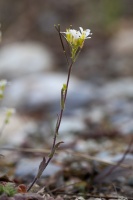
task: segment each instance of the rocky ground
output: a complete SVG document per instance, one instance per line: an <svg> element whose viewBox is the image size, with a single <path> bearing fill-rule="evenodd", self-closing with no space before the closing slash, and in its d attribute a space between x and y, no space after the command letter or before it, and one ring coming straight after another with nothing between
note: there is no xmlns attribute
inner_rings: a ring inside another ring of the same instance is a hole
<svg viewBox="0 0 133 200"><path fill-rule="evenodd" d="M93 33L92 38L86 41L86 44L77 61L74 65L70 82L65 111L59 132L58 141L63 141L51 162L43 173L41 178L37 182L28 194L26 190L37 174L38 168L43 156L47 157L49 155L53 140L53 134L55 127L57 115L60 107L60 92L62 84L66 82L67 72L67 67L58 36L58 34L51 25L59 21L63 24L62 29L72 22L79 26L77 19L79 12L77 8L81 7L81 11L84 12L84 21L79 17L80 23L89 27L87 23L87 4L81 5L80 1L64 2L62 11L62 4L56 4L52 1L46 2L45 7L39 8L45 4L41 1L40 5L33 3L29 10L28 4L15 3L14 9L18 6L18 12L14 11L18 17L13 17L3 25L3 41L0 50L0 79L8 79L8 84L5 91L5 96L1 103L0 118L1 128L3 123L5 115L5 107L12 107L16 108L16 113L11 119L9 124L3 129L0 140L0 195L0 199L38 199L55 200L70 199L81 200L88 199L92 200L109 199L133 199L133 155L133 149L132 145L133 139L133 69L133 42L132 38L133 28L133 20L121 19L113 24L110 28L104 27L105 32L91 24L90 27ZM9 187L13 187L17 193L14 197L9 197ZM3 195L1 185L7 187ZM2 6L10 11L3 0ZM71 19L66 16L71 13ZM5 15L1 14L4 20ZM18 31L12 31L17 28Z"/></svg>

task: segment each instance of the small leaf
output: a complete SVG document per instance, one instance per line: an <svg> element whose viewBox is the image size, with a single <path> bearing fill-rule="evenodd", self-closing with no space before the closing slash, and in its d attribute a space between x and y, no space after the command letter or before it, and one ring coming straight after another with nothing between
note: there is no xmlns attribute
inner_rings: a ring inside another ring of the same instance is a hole
<svg viewBox="0 0 133 200"><path fill-rule="evenodd" d="M64 83L62 88L64 92L67 88L67 85L65 84Z"/></svg>
<svg viewBox="0 0 133 200"><path fill-rule="evenodd" d="M60 142L58 142L55 146L55 150L57 150L60 145L61 144L65 142L62 141Z"/></svg>
<svg viewBox="0 0 133 200"><path fill-rule="evenodd" d="M60 142L58 142L53 149L50 154L49 157L52 158L55 153L55 152L58 148L61 143L65 143L62 141Z"/></svg>
<svg viewBox="0 0 133 200"><path fill-rule="evenodd" d="M46 160L44 156L43 159L39 166L37 177L38 178L40 178L41 174L42 176L43 170L44 170L46 165Z"/></svg>
<svg viewBox="0 0 133 200"><path fill-rule="evenodd" d="M17 192L17 191L13 184L9 183L7 183L7 184L3 186L3 193L7 194L7 196L11 197L15 195Z"/></svg>
<svg viewBox="0 0 133 200"><path fill-rule="evenodd" d="M64 103L65 105L64 100L64 91L62 87L61 92L61 109L64 109L65 106Z"/></svg>

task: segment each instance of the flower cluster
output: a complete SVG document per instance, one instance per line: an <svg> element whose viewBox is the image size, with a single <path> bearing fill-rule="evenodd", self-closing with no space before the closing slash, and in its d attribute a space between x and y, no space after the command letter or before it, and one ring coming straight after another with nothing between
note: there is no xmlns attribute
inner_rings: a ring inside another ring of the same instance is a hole
<svg viewBox="0 0 133 200"><path fill-rule="evenodd" d="M91 38L90 35L91 35L90 30L90 29L83 30L83 28L81 27L79 27L80 31L78 31L74 29L67 29L66 32L62 32L66 34L66 38L68 42L71 46L77 46L81 48L83 47L83 44L86 38L87 39Z"/></svg>
<svg viewBox="0 0 133 200"><path fill-rule="evenodd" d="M10 119L12 116L16 111L14 108L8 108L6 111L5 124L9 123Z"/></svg>
<svg viewBox="0 0 133 200"><path fill-rule="evenodd" d="M7 84L7 81L5 80L0 80L0 99L2 99L4 95L4 91Z"/></svg>
<svg viewBox="0 0 133 200"><path fill-rule="evenodd" d="M66 34L66 36L65 37L71 48L72 58L74 61L77 51L83 47L85 39L87 39L92 38L89 36L93 34L90 31L90 29L83 30L83 28L81 27L79 27L80 30L78 31L74 29L67 29L66 32L61 32Z"/></svg>

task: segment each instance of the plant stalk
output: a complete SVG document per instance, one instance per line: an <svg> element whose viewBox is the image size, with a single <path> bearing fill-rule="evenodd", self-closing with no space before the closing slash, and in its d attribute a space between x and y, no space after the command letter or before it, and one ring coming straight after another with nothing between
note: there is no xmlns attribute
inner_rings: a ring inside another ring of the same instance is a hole
<svg viewBox="0 0 133 200"><path fill-rule="evenodd" d="M55 153L56 149L56 142L59 130L63 115L64 109L65 108L61 108L60 111L60 112L57 118L57 121L55 129L53 143L50 154L45 164L41 173L41 175L46 168L52 159ZM64 104L65 105L67 95L68 89L70 78L71 73L73 64L73 61L72 61L68 69L68 73L67 77L66 88L64 95L64 100L63 98ZM36 182L40 177L38 177L38 173L37 176L36 176L31 184L27 190L27 192L29 192ZM44 157L43 158L44 160Z"/></svg>

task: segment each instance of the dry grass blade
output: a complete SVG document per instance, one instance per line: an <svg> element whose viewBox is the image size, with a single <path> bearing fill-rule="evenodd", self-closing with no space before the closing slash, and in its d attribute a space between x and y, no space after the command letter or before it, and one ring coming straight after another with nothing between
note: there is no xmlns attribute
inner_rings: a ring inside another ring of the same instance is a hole
<svg viewBox="0 0 133 200"><path fill-rule="evenodd" d="M63 152L70 155L76 157L74 156L90 161L88 160L93 161L95 161L106 164L106 165L110 165L115 166L118 164L114 162L110 162L105 160L99 159L93 156L88 155L88 154L77 152L70 150L64 150ZM0 148L0 150L15 151L19 152L32 153L38 153L42 154L46 153L47 154L51 152L49 149L40 149L24 148ZM124 164L121 163L119 166L125 168L129 169L133 168L132 166ZM57 154L57 155L61 153L62 153L62 151L58 150L54 153Z"/></svg>

